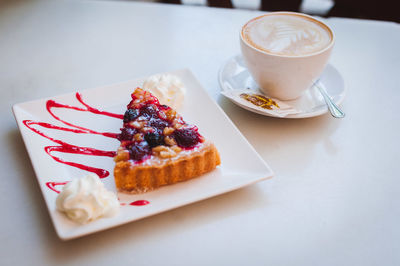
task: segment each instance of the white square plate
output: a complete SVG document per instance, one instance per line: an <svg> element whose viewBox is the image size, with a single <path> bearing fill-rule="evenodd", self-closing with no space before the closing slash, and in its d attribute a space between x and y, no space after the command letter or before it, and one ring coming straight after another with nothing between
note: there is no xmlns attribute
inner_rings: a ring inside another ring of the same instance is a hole
<svg viewBox="0 0 400 266"><path fill-rule="evenodd" d="M215 170L198 178L186 182L164 187L148 193L137 195L117 193L122 205L119 215L109 218L103 218L84 225L77 224L69 220L61 213L56 210L55 200L58 194L47 186L48 182L64 182L77 178L85 176L87 171L59 162L47 154L44 147L60 145L28 128L22 121L29 120L46 123L62 127L72 128L56 120L46 109L46 103L51 100L67 105L85 108L78 100L75 93L17 104L13 106L13 111L35 171L38 181L57 233L62 240L71 239L126 223L201 200L243 187L262 180L272 176L272 171L246 140L222 110L208 95L190 71L184 70L170 72L181 79L187 90L183 106L179 111L183 116L186 122L197 125L201 134L215 143L220 153L222 164ZM141 86L145 78L142 78L113 85L80 91L83 101L94 108L114 113L123 114L130 99L130 95L135 87ZM53 113L58 117L70 123L101 132L111 132L118 133L122 123L120 119L64 108L52 108ZM100 150L115 151L119 145L119 140L94 134L80 134L53 129L33 124L31 127L50 137L76 146L96 148ZM114 161L111 157L92 156L58 152L49 153L62 160L104 169L111 174L102 180L108 190L116 191L113 174ZM151 203L144 206L132 206L128 204L137 200L146 200ZM55 186L56 190L60 190L62 186Z"/></svg>

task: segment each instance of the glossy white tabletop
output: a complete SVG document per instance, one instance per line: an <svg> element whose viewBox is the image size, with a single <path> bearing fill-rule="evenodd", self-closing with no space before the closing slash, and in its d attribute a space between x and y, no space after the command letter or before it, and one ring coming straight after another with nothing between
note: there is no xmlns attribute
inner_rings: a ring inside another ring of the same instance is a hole
<svg viewBox="0 0 400 266"><path fill-rule="evenodd" d="M327 114L316 118L293 120L263 117L239 108L221 96L217 76L218 70L227 59L239 53L238 33L240 26L260 12L124 2L84 1L3 1L0 5L0 28L1 150L0 154L1 174L0 265L277 265L400 265L400 141L399 89L400 79L400 26L394 23L332 18L325 21L335 30L337 41L331 61L344 77L347 94L342 106L347 115L345 119L335 120ZM201 83L275 172L274 178L239 190L102 232L65 242L58 239L51 222L28 156L11 112L12 104L117 82L186 67L191 69Z"/></svg>

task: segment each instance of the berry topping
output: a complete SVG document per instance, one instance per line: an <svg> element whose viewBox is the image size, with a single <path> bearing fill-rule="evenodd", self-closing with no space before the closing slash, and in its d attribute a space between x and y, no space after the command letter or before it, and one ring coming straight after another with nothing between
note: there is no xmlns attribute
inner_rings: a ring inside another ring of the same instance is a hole
<svg viewBox="0 0 400 266"><path fill-rule="evenodd" d="M143 106L140 110L140 114L145 117L147 118L154 117L158 117L158 110L157 106L153 105L154 104L150 104Z"/></svg>
<svg viewBox="0 0 400 266"><path fill-rule="evenodd" d="M139 116L139 111L136 109L127 109L127 110L124 115L124 120L123 118L124 123L130 122L131 121L135 119Z"/></svg>
<svg viewBox="0 0 400 266"><path fill-rule="evenodd" d="M184 129L180 129L176 130L173 132L173 136L177 142L178 146L185 148L189 148L193 147L198 144L201 140L199 133L194 129L192 128L186 128Z"/></svg>
<svg viewBox="0 0 400 266"><path fill-rule="evenodd" d="M148 144L151 148L164 144L164 139L163 135L160 134L156 132L150 132L152 133L147 133L144 137Z"/></svg>
<svg viewBox="0 0 400 266"><path fill-rule="evenodd" d="M133 128L123 128L121 129L121 133L118 137L119 140L121 141L128 140L132 140L133 136L138 132Z"/></svg>
<svg viewBox="0 0 400 266"><path fill-rule="evenodd" d="M143 159L143 158L151 153L151 149L147 142L143 141L144 142L137 143L137 144L132 146L130 150L130 157L135 160L139 161Z"/></svg>
<svg viewBox="0 0 400 266"><path fill-rule="evenodd" d="M169 126L169 123L160 119L151 119L149 125L154 128L158 131L162 132L164 128Z"/></svg>
<svg viewBox="0 0 400 266"><path fill-rule="evenodd" d="M121 142L121 147L128 151L130 159L141 162L151 157L151 155L160 156L163 158L170 158L167 156L175 155L183 149L190 149L195 147L198 143L203 142L203 138L198 132L197 127L187 125L181 116L173 109L165 105L161 105L155 97L150 93L144 90L137 88L132 94L132 100L128 105L127 110L124 115L124 125L118 138Z"/></svg>

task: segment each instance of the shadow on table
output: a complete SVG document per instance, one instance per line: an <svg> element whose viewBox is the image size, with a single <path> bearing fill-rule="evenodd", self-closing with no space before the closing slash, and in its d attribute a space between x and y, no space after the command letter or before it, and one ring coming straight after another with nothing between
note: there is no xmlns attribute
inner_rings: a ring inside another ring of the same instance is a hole
<svg viewBox="0 0 400 266"><path fill-rule="evenodd" d="M86 258L91 258L102 252L108 252L116 247L128 247L133 250L135 246L139 247L155 238L168 240L179 235L184 235L191 231L230 217L259 208L264 208L268 203L268 198L259 186L255 185L231 192L150 217L80 238L67 241L63 241L58 238L54 229L41 192L21 136L17 130L13 130L7 135L12 157L19 161L22 174L15 178L20 178L19 182L26 184L21 189L25 198L33 207L30 214L31 226L20 231L28 230L42 246L41 250L47 261L51 261L57 264L80 262Z"/></svg>

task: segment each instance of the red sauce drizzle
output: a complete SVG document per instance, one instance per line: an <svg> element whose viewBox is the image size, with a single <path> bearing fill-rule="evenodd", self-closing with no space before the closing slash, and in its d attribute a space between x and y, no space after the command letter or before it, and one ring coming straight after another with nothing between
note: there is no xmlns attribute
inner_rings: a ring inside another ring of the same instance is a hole
<svg viewBox="0 0 400 266"><path fill-rule="evenodd" d="M52 108L63 108L93 113L116 118L123 119L123 115L102 111L95 108L91 107L84 103L80 94L76 92L76 97L80 103L82 103L86 108L82 108L58 103L53 100L47 100L46 107L49 113L57 120L74 128L69 128L57 126L47 123L28 120L24 120L23 124L39 135L59 144L58 146L46 146L44 149L46 153L56 161L64 164L97 174L101 178L106 178L110 173L106 170L81 164L78 163L65 161L60 158L53 155L52 152L56 152L99 156L114 157L117 153L114 151L105 151L87 147L81 147L64 142L53 138L45 134L39 130L33 127L34 124L42 127L81 134L93 134L102 135L106 137L114 138L118 138L118 133L100 132L72 124L61 119L53 113Z"/></svg>
<svg viewBox="0 0 400 266"><path fill-rule="evenodd" d="M77 107L59 103L53 100L48 100L46 103L46 108L52 117L64 124L73 128L62 127L47 123L28 120L24 120L23 124L28 128L37 134L59 145L56 146L48 146L44 147L45 152L56 161L77 168L90 172L96 173L101 178L109 177L109 172L107 170L89 166L78 163L65 161L53 155L52 152L56 152L78 154L97 156L114 157L117 153L114 151L108 151L100 150L88 147L82 147L70 144L60 140L51 137L42 132L34 127L36 125L45 128L52 129L80 134L94 134L117 139L119 135L118 133L102 132L95 131L81 126L75 125L62 119L54 114L52 108L62 108L102 115L123 120L123 115L99 110L90 106L83 101L81 94L76 93L76 99L86 108ZM64 182L47 182L46 186L53 191L57 193L61 192L54 187L65 185L68 181ZM128 205L141 206L149 204L150 202L143 200L139 200L131 203ZM127 203L121 203L122 207Z"/></svg>
<svg viewBox="0 0 400 266"><path fill-rule="evenodd" d="M118 133L99 132L86 128L72 124L61 119L53 113L52 108L63 108L92 113L106 116L121 119L123 119L123 115L98 110L98 109L91 107L83 101L82 96L78 93L76 93L76 97L79 102L87 108L82 108L58 103L53 100L48 100L46 104L46 108L49 113L57 120L67 125L82 130L74 131L72 132L79 133L85 133L102 135L107 137L116 138L118 137ZM57 129L68 131L73 131L68 129L62 128Z"/></svg>
<svg viewBox="0 0 400 266"><path fill-rule="evenodd" d="M141 206L148 205L150 202L146 200L136 200L138 201L134 201L129 204L129 205L134 206Z"/></svg>
<svg viewBox="0 0 400 266"><path fill-rule="evenodd" d="M64 185L69 182L47 182L46 185L47 187L57 193L60 193L60 191L55 188L55 186Z"/></svg>

